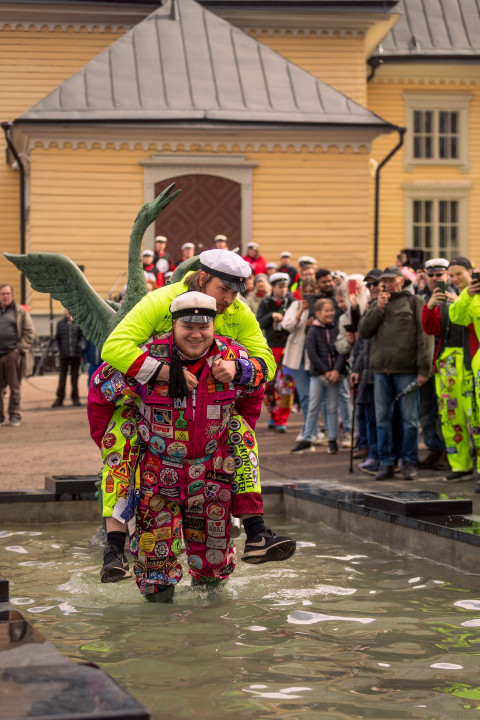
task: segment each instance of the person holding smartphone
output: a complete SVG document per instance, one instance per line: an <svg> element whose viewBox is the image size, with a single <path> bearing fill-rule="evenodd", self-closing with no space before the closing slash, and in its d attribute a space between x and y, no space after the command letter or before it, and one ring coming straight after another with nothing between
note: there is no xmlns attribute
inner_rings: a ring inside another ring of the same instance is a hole
<svg viewBox="0 0 480 720"><path fill-rule="evenodd" d="M371 368L374 374L374 391L379 469L375 478L381 481L394 478L393 430L392 425L397 396L403 431L401 452L403 480L413 480L417 475L418 453L418 417L419 401L417 385L422 386L432 373L433 339L424 333L421 324L421 313L424 300L404 289L405 280L400 268L390 265L381 273L380 282L383 287L377 298L359 323L359 335L366 339L373 338L370 360Z"/></svg>
<svg viewBox="0 0 480 720"><path fill-rule="evenodd" d="M458 347L454 357L445 368L449 385L443 384L445 397L446 407L442 409L446 416L443 430L450 426L455 433L449 442L446 437L448 458L453 472L444 479L448 482L456 482L474 479L473 465L470 453L469 431L467 419L469 419L477 458L477 473L480 461L480 436L479 383L480 359L478 349L480 334L479 310L480 306L480 274L477 267L475 272L469 259L461 255L451 260L449 267L450 278L460 294L448 308L449 321L464 328L462 344L463 362ZM447 359L440 356L438 361ZM456 389L456 395L451 396Z"/></svg>
<svg viewBox="0 0 480 720"><path fill-rule="evenodd" d="M446 456L446 449L438 407L435 377L431 376L427 382L420 387L420 398L419 419L422 430L424 442L428 450L427 455L419 463L419 469L426 469L444 471L450 468ZM445 258L434 258L426 261L423 270L425 281L425 286L419 294L423 297L426 303L429 309L427 317L431 317L432 308L436 308L435 313L440 310L439 303L446 303L446 291L454 294L454 289L448 284L448 271L449 261ZM435 358L436 358L440 340L440 333L425 331L435 336Z"/></svg>

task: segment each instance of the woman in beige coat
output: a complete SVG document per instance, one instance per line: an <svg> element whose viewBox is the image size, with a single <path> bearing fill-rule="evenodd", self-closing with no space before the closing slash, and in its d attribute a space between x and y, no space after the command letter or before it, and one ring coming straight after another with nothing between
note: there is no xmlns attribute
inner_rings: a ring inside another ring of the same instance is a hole
<svg viewBox="0 0 480 720"><path fill-rule="evenodd" d="M300 405L305 421L308 413L309 395L309 386L310 380L308 370L308 358L305 352L305 340L307 331L314 318L310 310L316 298L316 285L314 279L308 278L302 283L302 300L296 300L288 308L281 324L282 328L289 332L283 358L283 366L288 369L290 373L294 378Z"/></svg>

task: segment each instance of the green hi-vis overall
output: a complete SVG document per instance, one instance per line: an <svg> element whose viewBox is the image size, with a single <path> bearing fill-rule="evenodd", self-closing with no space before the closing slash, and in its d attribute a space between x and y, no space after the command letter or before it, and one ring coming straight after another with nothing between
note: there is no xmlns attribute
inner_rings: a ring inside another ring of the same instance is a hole
<svg viewBox="0 0 480 720"><path fill-rule="evenodd" d="M470 470L472 466L472 460L470 450L470 427L473 435L476 455L480 457L480 429L478 419L478 387L476 392L477 401L474 396L474 382L473 371L465 369L464 358L464 352L462 348L445 347L437 361L438 371L435 376L436 390L439 401L439 409L448 460L453 471L458 472Z"/></svg>

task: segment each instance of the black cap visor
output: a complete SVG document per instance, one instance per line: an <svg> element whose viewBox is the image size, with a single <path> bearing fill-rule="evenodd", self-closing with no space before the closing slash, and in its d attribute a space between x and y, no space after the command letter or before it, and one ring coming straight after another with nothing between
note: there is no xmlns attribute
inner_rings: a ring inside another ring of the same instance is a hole
<svg viewBox="0 0 480 720"><path fill-rule="evenodd" d="M246 288L245 279L247 278L240 278L236 276L213 269L207 266L200 262L200 269L209 274L218 277L229 288L237 292L244 292Z"/></svg>

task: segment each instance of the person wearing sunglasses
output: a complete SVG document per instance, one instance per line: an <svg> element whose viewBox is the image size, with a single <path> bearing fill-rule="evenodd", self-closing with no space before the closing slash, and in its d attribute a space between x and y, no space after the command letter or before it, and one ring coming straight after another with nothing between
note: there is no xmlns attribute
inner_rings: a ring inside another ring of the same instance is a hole
<svg viewBox="0 0 480 720"><path fill-rule="evenodd" d="M419 468L444 471L449 469L444 438L442 431L442 425L439 417L435 377L433 375L420 389L420 398L419 419L422 429L424 442L427 448L428 452L425 458L419 462ZM424 311L430 318L430 310L438 304L431 298L442 289L453 293L454 289L448 285L448 271L449 261L444 258L433 258L425 262L425 287L420 294L424 299L429 309ZM435 336L435 360L439 348L440 336L433 332ZM425 332L429 333L424 324ZM438 297L445 298L444 294Z"/></svg>

